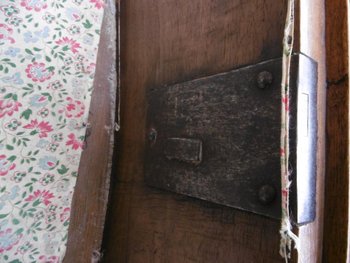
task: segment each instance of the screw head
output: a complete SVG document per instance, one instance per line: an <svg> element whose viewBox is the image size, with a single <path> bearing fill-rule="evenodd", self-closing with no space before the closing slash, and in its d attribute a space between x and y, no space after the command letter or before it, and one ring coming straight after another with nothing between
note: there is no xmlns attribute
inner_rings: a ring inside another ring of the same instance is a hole
<svg viewBox="0 0 350 263"><path fill-rule="evenodd" d="M264 185L260 187L258 194L259 200L261 204L266 205L270 204L271 203L275 200L276 195L276 191L274 187L270 185Z"/></svg>
<svg viewBox="0 0 350 263"><path fill-rule="evenodd" d="M157 132L156 130L152 128L149 132L148 135L148 140L152 143L154 143L156 140L157 136Z"/></svg>
<svg viewBox="0 0 350 263"><path fill-rule="evenodd" d="M257 84L258 88L263 89L268 88L273 82L273 74L268 71L263 71L259 73L257 77Z"/></svg>

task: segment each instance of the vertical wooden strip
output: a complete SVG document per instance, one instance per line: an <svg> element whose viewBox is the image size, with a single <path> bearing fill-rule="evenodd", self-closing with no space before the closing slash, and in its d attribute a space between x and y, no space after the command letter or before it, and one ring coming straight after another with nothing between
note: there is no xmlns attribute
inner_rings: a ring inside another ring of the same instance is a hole
<svg viewBox="0 0 350 263"><path fill-rule="evenodd" d="M296 13L296 19L297 23L296 27L295 50L303 53L315 60L318 64L317 85L317 118L318 124L317 147L317 173L316 218L314 222L299 228L299 234L300 244L298 262L303 263L318 263L322 262L322 249L323 227L324 188L325 164L325 119L326 105L325 101L326 95L326 79L325 56L325 42L324 38L325 26L325 15L324 4L325 0L301 0L297 2ZM326 262L341 262L339 261L323 261Z"/></svg>
<svg viewBox="0 0 350 263"><path fill-rule="evenodd" d="M83 151L79 169L79 174L73 199L71 221L69 231L66 256L65 255L64 262L68 263L72 262L76 263L97 262L101 255L100 253L109 193L111 163L114 140L114 125L116 105L116 87L118 82L119 76L116 66L116 48L115 19L118 19L117 11L108 5L106 9L101 30L101 35L96 68L89 118L90 128L88 128L86 143L86 149Z"/></svg>
<svg viewBox="0 0 350 263"><path fill-rule="evenodd" d="M327 149L325 199L324 249L323 262L347 262L348 221L349 187L349 169L348 165L349 135L349 116L349 112L348 48L347 0L326 0L326 46L327 80Z"/></svg>
<svg viewBox="0 0 350 263"><path fill-rule="evenodd" d="M169 0L165 1L147 0L121 1L121 47L122 123L116 171L109 217L105 239L105 262L166 262L170 263L211 262L232 262L241 263L252 262L279 263L284 262L279 253L279 221L269 219L256 215L188 198L147 187L144 183L143 163L144 159L146 101L145 92L150 88L210 75L281 56L282 46L283 27L286 15L286 1L264 0L245 1L235 0Z"/></svg>

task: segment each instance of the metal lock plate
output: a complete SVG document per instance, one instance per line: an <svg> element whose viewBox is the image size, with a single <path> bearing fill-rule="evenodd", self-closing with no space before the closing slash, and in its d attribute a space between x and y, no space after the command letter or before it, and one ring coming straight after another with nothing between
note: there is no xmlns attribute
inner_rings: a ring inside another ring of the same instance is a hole
<svg viewBox="0 0 350 263"><path fill-rule="evenodd" d="M197 198L275 218L280 218L280 159L279 155L280 135L280 108L281 58L220 74L169 86L151 89L148 94L148 128L145 164L145 180L148 185ZM315 203L316 109L316 63L304 55L294 55L292 60L291 77L291 100L290 104L291 114L291 168L293 172L292 201L292 213L296 223L302 224L313 220ZM299 197L299 188L304 191Z"/></svg>

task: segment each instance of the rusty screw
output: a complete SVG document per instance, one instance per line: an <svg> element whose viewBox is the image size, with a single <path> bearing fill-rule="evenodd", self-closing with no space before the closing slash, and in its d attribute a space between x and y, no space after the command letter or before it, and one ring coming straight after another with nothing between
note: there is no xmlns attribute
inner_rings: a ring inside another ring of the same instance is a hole
<svg viewBox="0 0 350 263"><path fill-rule="evenodd" d="M267 205L273 202L276 196L276 191L274 187L270 185L262 185L264 186L260 187L258 195L259 196L259 200L263 205Z"/></svg>
<svg viewBox="0 0 350 263"><path fill-rule="evenodd" d="M271 73L267 71L263 71L259 73L257 77L257 84L258 88L263 89L267 88L272 84L273 80L273 78L272 73Z"/></svg>
<svg viewBox="0 0 350 263"><path fill-rule="evenodd" d="M148 135L148 140L153 143L154 142L156 141L157 136L157 132L156 130L152 128L149 132Z"/></svg>

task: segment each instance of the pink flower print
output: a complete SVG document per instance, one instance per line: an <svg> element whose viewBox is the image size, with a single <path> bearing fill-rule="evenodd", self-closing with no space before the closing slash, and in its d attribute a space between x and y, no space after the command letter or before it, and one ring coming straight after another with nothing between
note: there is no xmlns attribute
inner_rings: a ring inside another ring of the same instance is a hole
<svg viewBox="0 0 350 263"><path fill-rule="evenodd" d="M58 263L59 261L59 257L55 256L50 256L48 257L44 255L43 255L39 257L39 262L37 263Z"/></svg>
<svg viewBox="0 0 350 263"><path fill-rule="evenodd" d="M68 135L69 140L66 142L66 146L72 145L72 149L77 150L80 148L82 149L84 145L84 142L80 140L77 139L73 133L72 133Z"/></svg>
<svg viewBox="0 0 350 263"><path fill-rule="evenodd" d="M70 208L66 207L60 215L60 221L63 222L69 219L70 217Z"/></svg>
<svg viewBox="0 0 350 263"><path fill-rule="evenodd" d="M14 233L13 232L11 228L9 228L4 231L0 231L0 254L4 252L5 251L10 251L14 246L18 244L19 240L21 239L23 235L22 234Z"/></svg>
<svg viewBox="0 0 350 263"><path fill-rule="evenodd" d="M28 196L25 200L25 201L29 202L31 201L35 201L39 203L44 203L46 206L50 204L51 202L51 200L49 200L55 196L49 191L47 190L40 191L42 190L38 190L34 191L34 194Z"/></svg>
<svg viewBox="0 0 350 263"><path fill-rule="evenodd" d="M282 148L280 148L280 156L284 156L285 154L285 150Z"/></svg>
<svg viewBox="0 0 350 263"><path fill-rule="evenodd" d="M1 44L5 43L5 39L6 40L10 41L11 44L15 43L15 39L11 37L12 33L13 33L13 29L9 27L5 24L0 23L0 44Z"/></svg>
<svg viewBox="0 0 350 263"><path fill-rule="evenodd" d="M5 98L1 98L0 101L0 118L4 117L5 115L10 116L12 116L14 112L16 112L18 111L20 106L22 106L23 105L12 97L14 96L10 97L5 96Z"/></svg>
<svg viewBox="0 0 350 263"><path fill-rule="evenodd" d="M34 0L36 1L30 0L21 0L20 5L24 7L29 11L34 9L34 11L38 12L42 10L43 9L47 8L47 3L45 1L39 0Z"/></svg>
<svg viewBox="0 0 350 263"><path fill-rule="evenodd" d="M44 82L45 80L49 80L54 74L53 67L45 68L45 64L43 63L33 62L33 64L29 64L26 69L25 72L27 73L27 77L31 79L35 82Z"/></svg>
<svg viewBox="0 0 350 263"><path fill-rule="evenodd" d="M40 94L36 94L34 95L30 98L29 103L31 107L39 108L44 107L49 103L48 98L47 96L39 95Z"/></svg>
<svg viewBox="0 0 350 263"><path fill-rule="evenodd" d="M105 5L103 0L90 0L90 3L94 3L96 8L99 9L103 8L104 6Z"/></svg>
<svg viewBox="0 0 350 263"><path fill-rule="evenodd" d="M73 21L77 21L81 20L82 16L82 14L80 10L76 8L67 8L66 10L66 14L69 19Z"/></svg>
<svg viewBox="0 0 350 263"><path fill-rule="evenodd" d="M284 188L282 190L282 195L283 197L287 197L289 193L289 190Z"/></svg>
<svg viewBox="0 0 350 263"><path fill-rule="evenodd" d="M38 133L40 138L47 137L49 132L53 131L52 126L48 123L50 122L41 121L40 123L35 119L36 120L32 120L31 123L24 126L22 126L26 129L35 129L29 134L34 135Z"/></svg>
<svg viewBox="0 0 350 263"><path fill-rule="evenodd" d="M65 37L62 38L56 41L56 44L60 45L64 45L63 50L68 49L66 50L70 49L73 53L77 53L78 52L78 48L81 48L80 44L76 42L76 41L71 38Z"/></svg>
<svg viewBox="0 0 350 263"><path fill-rule="evenodd" d="M58 163L58 160L53 156L45 156L41 158L40 157L38 165L41 169L46 170L51 170L55 168Z"/></svg>
<svg viewBox="0 0 350 263"><path fill-rule="evenodd" d="M65 112L66 116L69 118L77 118L81 117L84 113L85 109L85 107L82 102L78 100L74 100L70 97L68 97L67 100L68 103L66 105L64 109L65 110L60 110L59 113Z"/></svg>
<svg viewBox="0 0 350 263"><path fill-rule="evenodd" d="M8 160L6 155L0 155L0 176L4 176L8 174L8 172L12 170L16 167L15 163L13 163Z"/></svg>
<svg viewBox="0 0 350 263"><path fill-rule="evenodd" d="M285 106L285 111L287 111L288 113L289 109L289 98L287 97L283 97L282 100L282 102Z"/></svg>

